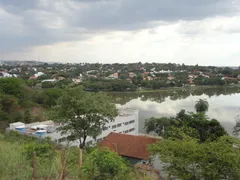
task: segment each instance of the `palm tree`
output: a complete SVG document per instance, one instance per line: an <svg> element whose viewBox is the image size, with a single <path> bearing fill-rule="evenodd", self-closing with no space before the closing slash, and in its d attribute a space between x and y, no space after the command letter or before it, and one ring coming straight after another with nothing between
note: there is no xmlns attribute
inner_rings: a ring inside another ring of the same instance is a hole
<svg viewBox="0 0 240 180"><path fill-rule="evenodd" d="M204 112L204 114L207 110L208 112L209 105L208 101L205 99L200 99L197 101L196 102L195 106L194 106L197 113L199 113Z"/></svg>

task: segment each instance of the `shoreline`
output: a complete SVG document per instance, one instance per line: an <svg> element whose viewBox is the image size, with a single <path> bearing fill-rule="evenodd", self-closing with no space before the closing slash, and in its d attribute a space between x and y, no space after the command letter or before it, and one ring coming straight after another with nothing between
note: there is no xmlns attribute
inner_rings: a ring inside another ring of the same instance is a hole
<svg viewBox="0 0 240 180"><path fill-rule="evenodd" d="M160 89L145 89L133 91L104 91L107 93L141 93L158 92L165 92L180 91L184 91L201 90L215 88L235 88L239 87L240 89L240 84L236 84L234 85L226 85L220 86L212 85L214 86L208 85L204 86L206 85L191 87L179 87L173 88L175 87Z"/></svg>

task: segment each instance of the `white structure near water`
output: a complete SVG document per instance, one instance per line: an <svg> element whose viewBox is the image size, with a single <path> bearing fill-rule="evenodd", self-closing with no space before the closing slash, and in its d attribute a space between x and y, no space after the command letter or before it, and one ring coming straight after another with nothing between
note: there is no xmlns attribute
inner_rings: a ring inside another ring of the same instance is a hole
<svg viewBox="0 0 240 180"><path fill-rule="evenodd" d="M103 127L102 132L96 139L96 140L90 137L87 137L86 142L87 145L92 145L98 143L106 137L109 133L113 132L136 135L138 134L138 123L139 119L138 114L138 110L136 109L127 108L125 109L119 109L119 114L114 120L114 121L108 123ZM22 133L39 137L49 137L54 141L57 143L60 143L64 145L76 146L80 145L78 141L71 142L67 142L66 137L67 136L62 136L60 132L56 131L60 124L55 123L52 121L46 121L44 122L38 122L27 124L20 122L10 124L8 130L16 130Z"/></svg>

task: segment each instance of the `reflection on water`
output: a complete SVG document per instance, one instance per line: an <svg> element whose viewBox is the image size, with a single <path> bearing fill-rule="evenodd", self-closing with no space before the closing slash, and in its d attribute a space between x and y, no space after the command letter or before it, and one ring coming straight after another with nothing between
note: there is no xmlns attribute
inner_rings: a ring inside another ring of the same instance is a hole
<svg viewBox="0 0 240 180"><path fill-rule="evenodd" d="M187 111L194 111L194 105L196 101L200 98L204 98L208 100L209 104L209 110L207 114L210 118L214 118L220 121L221 123L230 134L232 132L232 128L235 123L235 118L237 114L240 114L240 88L214 88L203 90L186 91L168 92L158 92L136 93L119 93L109 94L117 101L115 102L121 106L131 108L135 108L139 109L139 129L140 133L144 133L144 120L153 116L157 117L166 116L175 116L181 109L185 109Z"/></svg>

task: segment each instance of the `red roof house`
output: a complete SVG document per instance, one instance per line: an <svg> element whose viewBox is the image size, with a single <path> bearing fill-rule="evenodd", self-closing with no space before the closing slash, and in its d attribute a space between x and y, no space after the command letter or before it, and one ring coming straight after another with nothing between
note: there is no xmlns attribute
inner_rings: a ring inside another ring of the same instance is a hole
<svg viewBox="0 0 240 180"><path fill-rule="evenodd" d="M158 139L154 138L155 137L141 136L125 134L115 133L111 132L100 144L100 147L106 147L113 151L114 151L120 155L131 159L135 159L135 163L142 160L146 160L146 161L150 159L150 155L148 151L147 150L147 146L151 144L155 144L156 143Z"/></svg>
<svg viewBox="0 0 240 180"><path fill-rule="evenodd" d="M30 79L36 79L38 78L34 75L33 75L28 79L32 80Z"/></svg>

